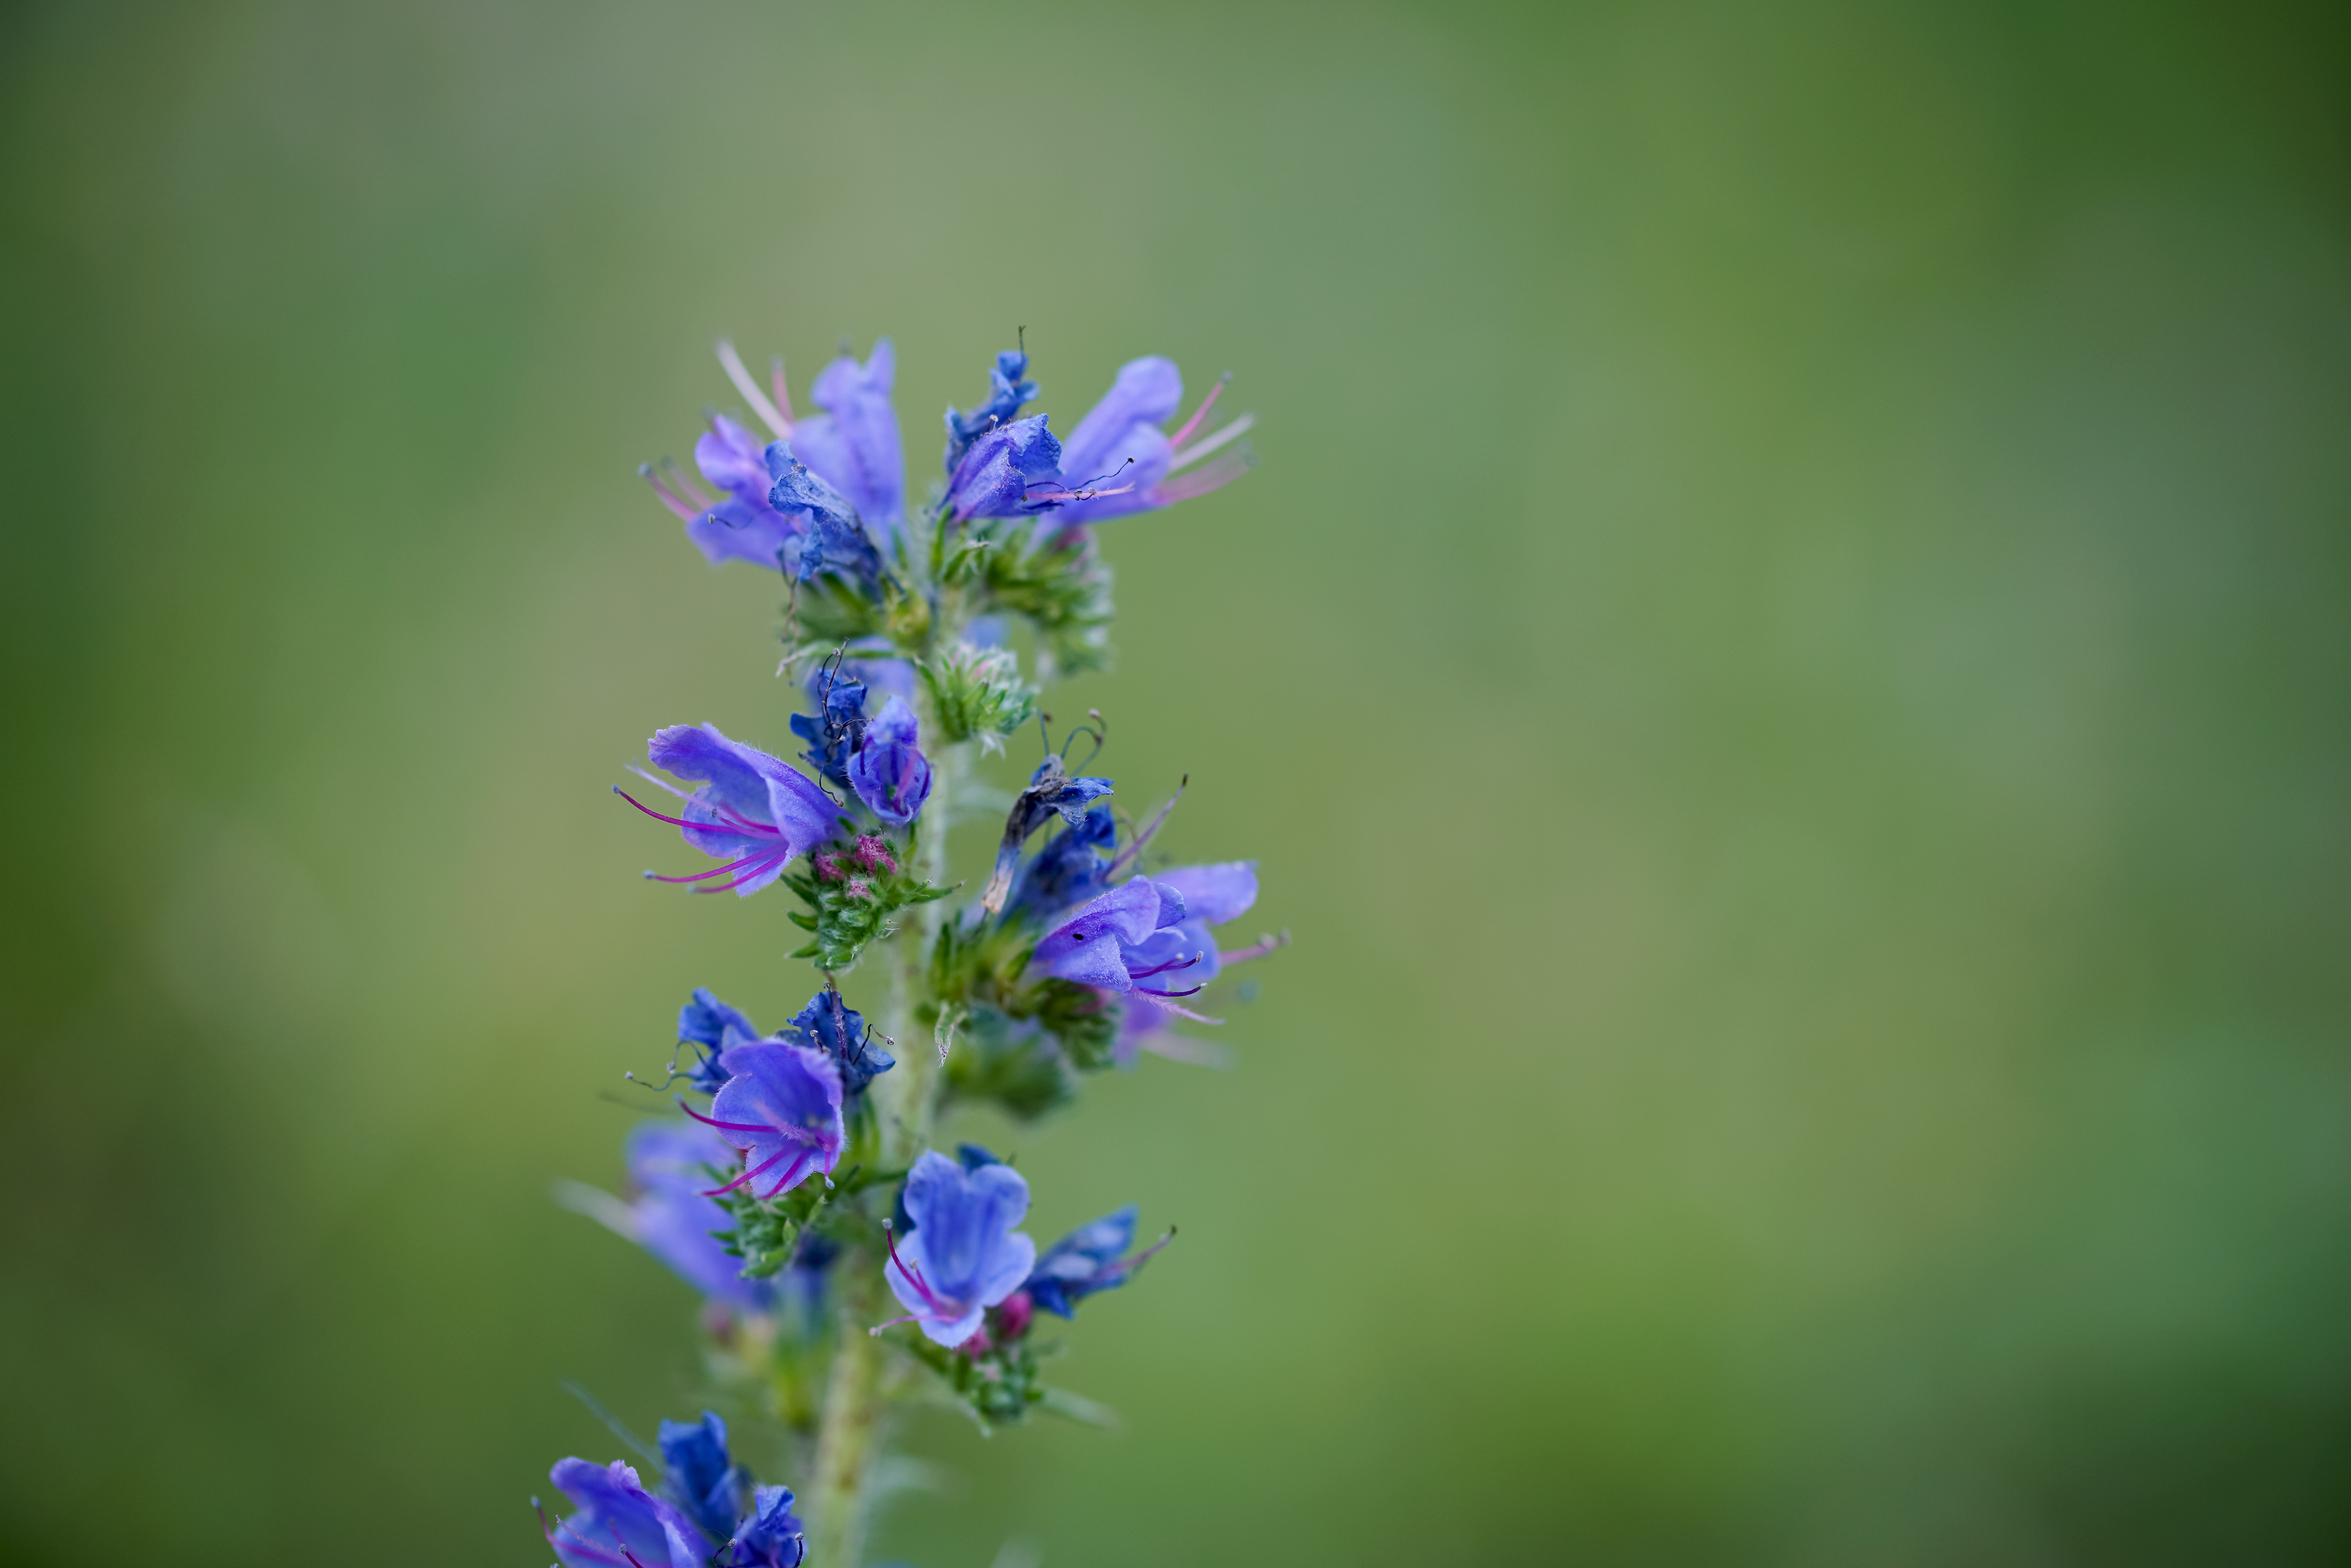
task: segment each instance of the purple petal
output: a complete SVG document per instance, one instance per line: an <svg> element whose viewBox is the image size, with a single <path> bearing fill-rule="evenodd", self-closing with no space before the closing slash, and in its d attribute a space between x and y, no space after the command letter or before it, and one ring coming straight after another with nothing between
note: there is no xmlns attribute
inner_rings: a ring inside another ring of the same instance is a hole
<svg viewBox="0 0 2351 1568"><path fill-rule="evenodd" d="M913 820L926 800L932 783L932 767L916 744L917 725L911 708L903 698L893 694L879 715L866 728L863 744L849 763L848 774L861 800L884 821L902 825Z"/></svg>
<svg viewBox="0 0 2351 1568"><path fill-rule="evenodd" d="M1237 918L1253 906L1258 895L1256 862L1246 861L1176 868L1159 873L1155 880L1177 889L1185 902L1188 917L1214 925Z"/></svg>
<svg viewBox="0 0 2351 1568"><path fill-rule="evenodd" d="M954 1298L935 1287L935 1266L923 1246L925 1231L919 1229L894 1243L895 1255L885 1266L885 1279L897 1300L915 1320L920 1331L934 1342L950 1348L962 1344L980 1328L986 1308L982 1302ZM917 1273L933 1286L927 1294L912 1275Z"/></svg>
<svg viewBox="0 0 2351 1568"><path fill-rule="evenodd" d="M813 383L812 401L828 412L794 425L792 443L801 461L850 499L865 524L885 541L903 520L903 460L898 426L891 399L895 357L889 339L877 341L864 367L845 354L828 364Z"/></svg>
<svg viewBox="0 0 2351 1568"><path fill-rule="evenodd" d="M1071 486L1081 485L1114 469L1129 456L1143 459L1146 453L1134 449L1136 428L1159 426L1175 414L1182 400L1182 380L1174 361L1162 356L1146 356L1128 362L1120 369L1109 392L1071 430L1062 444L1061 471ZM1158 439L1162 472L1165 466L1165 439Z"/></svg>

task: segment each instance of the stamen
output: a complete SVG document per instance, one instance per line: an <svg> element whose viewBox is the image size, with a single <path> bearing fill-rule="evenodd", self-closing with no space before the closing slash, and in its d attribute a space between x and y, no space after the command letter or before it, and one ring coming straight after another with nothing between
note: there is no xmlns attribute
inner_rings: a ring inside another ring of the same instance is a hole
<svg viewBox="0 0 2351 1568"><path fill-rule="evenodd" d="M792 422L782 414L753 379L729 340L722 338L714 345L716 356L729 379L757 414L781 438L789 440Z"/></svg>
<svg viewBox="0 0 2351 1568"><path fill-rule="evenodd" d="M1127 848L1115 856L1104 874L1106 878L1115 876L1136 858L1164 824L1180 800L1188 784L1188 772L1180 777L1178 789L1174 797L1158 808L1144 827L1135 833Z"/></svg>
<svg viewBox="0 0 2351 1568"><path fill-rule="evenodd" d="M721 1130L771 1134L777 1130L765 1124L747 1124L721 1122L695 1111L681 1098L676 1102L680 1109L694 1119Z"/></svg>
<svg viewBox="0 0 2351 1568"><path fill-rule="evenodd" d="M1204 955L1196 953L1190 956L1169 961L1143 969L1128 969L1130 980L1148 977L1171 970L1190 967L1201 961Z"/></svg>
<svg viewBox="0 0 2351 1568"><path fill-rule="evenodd" d="M1167 472L1172 473L1187 466L1236 440L1253 427L1255 421L1254 413L1248 413L1225 425L1191 448L1173 455Z"/></svg>
<svg viewBox="0 0 2351 1568"><path fill-rule="evenodd" d="M1226 1020L1197 1013L1162 995L1141 988L1137 988L1128 994L1144 999L1150 1005L1163 1010L1205 1024L1222 1025Z"/></svg>
<svg viewBox="0 0 2351 1568"><path fill-rule="evenodd" d="M712 878L734 873L751 864L757 860L773 857L762 854L745 858L704 873L680 876L663 876L649 872L645 873L646 879L669 883L681 883L699 882Z"/></svg>
<svg viewBox="0 0 2351 1568"><path fill-rule="evenodd" d="M1278 936L1268 934L1262 935L1258 942L1247 947L1229 952L1218 951L1219 965L1228 966L1260 957L1289 945L1291 939L1290 932L1286 929Z"/></svg>
<svg viewBox="0 0 2351 1568"><path fill-rule="evenodd" d="M700 509L692 507L665 486L649 464L641 464L638 470L641 476L645 478L662 503L684 522L694 522L700 514Z"/></svg>
<svg viewBox="0 0 2351 1568"><path fill-rule="evenodd" d="M789 852L770 854L733 880L726 883L694 887L689 891L697 894L716 894L734 890L778 865L789 857Z"/></svg>
<svg viewBox="0 0 2351 1568"><path fill-rule="evenodd" d="M755 1168L748 1169L740 1176L719 1188L703 1192L701 1196L714 1197L724 1195L751 1181L793 1152L789 1149L781 1150Z"/></svg>
<svg viewBox="0 0 2351 1568"><path fill-rule="evenodd" d="M1162 991L1138 987L1133 988L1139 994L1161 998L1186 998L1196 995L1206 988L1204 984L1177 991Z"/></svg>
<svg viewBox="0 0 2351 1568"><path fill-rule="evenodd" d="M1222 375L1186 423L1169 440L1170 448L1180 447L1204 420L1231 380L1231 372L1228 371Z"/></svg>
<svg viewBox="0 0 2351 1568"><path fill-rule="evenodd" d="M1200 471L1160 483L1152 493L1152 499L1160 506L1169 506L1209 493L1238 478L1254 465L1253 460L1239 455L1228 454Z"/></svg>

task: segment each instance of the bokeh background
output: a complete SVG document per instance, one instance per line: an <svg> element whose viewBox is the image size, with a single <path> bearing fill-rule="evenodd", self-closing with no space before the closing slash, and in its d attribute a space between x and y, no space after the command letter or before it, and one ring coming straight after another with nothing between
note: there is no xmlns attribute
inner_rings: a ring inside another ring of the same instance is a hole
<svg viewBox="0 0 2351 1568"><path fill-rule="evenodd" d="M0 1148L0 1560L34 1564L544 1563L526 1499L556 1457L615 1448L557 1383L576 1377L640 1428L691 1407L701 1380L685 1287L548 1197L554 1179L618 1181L619 1072L664 1060L668 1015L697 982L776 1019L806 989L777 902L694 901L635 879L676 847L605 792L656 724L701 719L781 746L773 579L706 570L632 474L731 396L706 351L721 331L809 376L841 339L895 335L911 464L1020 325L1061 424L1131 355L1160 350L1262 416L1259 470L1218 497L1113 528L1123 668L1057 696L1112 715L1111 770L1136 805L1193 778L1168 842L1186 858L1259 857L1264 925L1299 933L1227 1030L1231 1072L1149 1061L1047 1127L1013 1134L1046 1235L1131 1197L1184 1235L1142 1285L1090 1309L1058 1379L1124 1412L1122 1434L1045 1425L986 1442L946 1416L911 1428L932 1484L890 1511L878 1550L929 1568L985 1568L1008 1541L1050 1563L2304 1564L2351 1558L2351 214L2342 10L2265 4L1041 5L90 4L0 17L0 440L7 451Z"/></svg>

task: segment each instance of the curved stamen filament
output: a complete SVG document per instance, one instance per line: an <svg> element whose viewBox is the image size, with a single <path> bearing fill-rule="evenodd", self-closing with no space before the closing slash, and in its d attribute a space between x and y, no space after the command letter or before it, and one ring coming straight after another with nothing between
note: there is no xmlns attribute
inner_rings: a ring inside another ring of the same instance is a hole
<svg viewBox="0 0 2351 1568"><path fill-rule="evenodd" d="M1196 953L1189 956L1169 961L1145 968L1136 969L1129 968L1129 976L1132 980L1149 977L1167 971L1193 967L1201 961L1204 955Z"/></svg>
<svg viewBox="0 0 2351 1568"><path fill-rule="evenodd" d="M1169 440L1170 448L1179 447L1197 429L1219 398L1230 380L1229 372L1220 378L1186 422Z"/></svg>
<svg viewBox="0 0 2351 1568"><path fill-rule="evenodd" d="M701 1196L711 1197L721 1196L748 1183L765 1172L793 1151L784 1148L756 1167L747 1170L741 1176L719 1188L703 1192Z"/></svg>

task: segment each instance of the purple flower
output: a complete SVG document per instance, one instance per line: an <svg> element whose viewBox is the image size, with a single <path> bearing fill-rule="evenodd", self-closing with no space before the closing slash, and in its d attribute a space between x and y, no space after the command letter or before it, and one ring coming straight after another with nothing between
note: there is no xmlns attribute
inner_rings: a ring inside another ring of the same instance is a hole
<svg viewBox="0 0 2351 1568"><path fill-rule="evenodd" d="M1109 807L1097 803L1090 807L1081 820L1051 837L1022 870L1009 906L1047 916L1103 892L1112 865L1102 852L1115 845L1117 828Z"/></svg>
<svg viewBox="0 0 2351 1568"><path fill-rule="evenodd" d="M702 1056L688 1074L697 1090L714 1095L726 1076L716 1061L720 1051L736 1043L747 1043L758 1038L758 1032L747 1015L715 998L708 989L697 988L679 1013L677 1037L679 1043L694 1043L702 1049Z"/></svg>
<svg viewBox="0 0 2351 1568"><path fill-rule="evenodd" d="M699 1423L661 1421L656 1439L665 1472L663 1495L689 1518L709 1540L731 1536L751 1481L747 1471L731 1461L725 1422L716 1413L705 1411Z"/></svg>
<svg viewBox="0 0 2351 1568"><path fill-rule="evenodd" d="M1187 446L1226 384L1221 380L1173 438L1157 428L1176 414L1182 400L1182 381L1173 361L1151 355L1123 365L1107 394L1074 426L1062 444L1061 476L1067 494L1056 516L1064 523L1093 522L1171 505L1213 490L1245 473L1251 463L1244 454L1230 453L1194 473L1181 476L1178 471L1225 448L1252 426L1254 417L1246 415Z"/></svg>
<svg viewBox="0 0 2351 1568"><path fill-rule="evenodd" d="M872 1043L862 1014L846 1007L836 989L821 990L790 1022L801 1040L823 1052L836 1065L846 1092L853 1095L865 1090L874 1077L896 1065L893 1057Z"/></svg>
<svg viewBox="0 0 2351 1568"><path fill-rule="evenodd" d="M841 1071L820 1050L778 1039L732 1047L719 1060L730 1077L713 1100L712 1115L704 1116L681 1103L690 1116L726 1135L726 1143L744 1151L746 1171L710 1196L749 1185L762 1198L773 1198L814 1174L829 1174L838 1164L844 1138ZM768 1182L764 1193L754 1184Z"/></svg>
<svg viewBox="0 0 2351 1568"><path fill-rule="evenodd" d="M1039 1260L1022 1287L1035 1307L1071 1319L1075 1303L1086 1296L1123 1285L1166 1243L1166 1239L1138 1254L1123 1257L1133 1241L1138 1210L1133 1204L1079 1228L1054 1244Z"/></svg>
<svg viewBox="0 0 2351 1568"><path fill-rule="evenodd" d="M1025 1179L1008 1166L989 1163L970 1170L935 1151L926 1151L915 1163L904 1188L903 1204L914 1229L902 1239L893 1233L885 1279L910 1316L892 1322L915 1322L928 1339L950 1348L963 1343L980 1328L985 1312L1015 1291L1035 1265L1034 1240L1013 1228L1026 1215L1030 1197Z"/></svg>
<svg viewBox="0 0 2351 1568"><path fill-rule="evenodd" d="M779 513L806 519L807 528L795 570L798 580L806 582L822 571L834 570L852 580L872 580L881 573L880 555L849 499L797 457L790 444L782 438L768 444L762 455L771 482L768 498L769 506Z"/></svg>
<svg viewBox="0 0 2351 1568"><path fill-rule="evenodd" d="M863 706L868 692L864 684L839 670L827 668L824 681L810 692L816 713L792 715L789 722L792 732L810 744L803 756L820 774L843 789L850 787L848 761L862 740L867 722Z"/></svg>
<svg viewBox="0 0 2351 1568"><path fill-rule="evenodd" d="M547 1539L565 1568L701 1568L712 1552L707 1540L683 1511L644 1490L632 1467L618 1460L606 1467L569 1457L554 1465L549 1479L578 1510L547 1530Z"/></svg>
<svg viewBox="0 0 2351 1568"><path fill-rule="evenodd" d="M743 1521L720 1560L725 1568L798 1568L805 1558L804 1523L791 1512L795 1494L786 1488L761 1486L755 1490L753 1512Z"/></svg>
<svg viewBox="0 0 2351 1568"><path fill-rule="evenodd" d="M1196 986L1173 991L1141 982L1191 967L1182 956L1162 959L1148 947L1156 935L1182 924L1188 913L1181 894L1140 874L1073 911L1036 945L1029 971L1112 990L1163 997L1190 995Z"/></svg>
<svg viewBox="0 0 2351 1568"><path fill-rule="evenodd" d="M648 1123L634 1129L627 1141L626 1156L631 1178L639 1194L626 1218L630 1236L706 1298L763 1315L775 1308L776 1290L769 1281L741 1277L742 1260L726 1252L714 1233L730 1231L733 1223L726 1212L705 1193L711 1172L732 1165L736 1153L710 1130L691 1124Z"/></svg>
<svg viewBox="0 0 2351 1568"><path fill-rule="evenodd" d="M879 716L866 727L860 745L848 765L849 779L861 800L883 820L900 826L910 822L921 810L932 788L931 764L918 747L915 715L904 698L892 695Z"/></svg>
<svg viewBox="0 0 2351 1568"><path fill-rule="evenodd" d="M989 430L973 442L950 474L947 500L948 515L953 519L1027 516L1054 505L1061 488L1058 476L1061 446L1047 427L1047 415L1036 415Z"/></svg>
<svg viewBox="0 0 2351 1568"><path fill-rule="evenodd" d="M1000 352L990 373L991 391L987 400L967 413L949 408L945 415L947 439L944 455L944 468L952 475L973 443L983 434L1014 422L1021 406L1038 397L1037 383L1025 380L1028 358L1024 350Z"/></svg>
<svg viewBox="0 0 2351 1568"><path fill-rule="evenodd" d="M734 891L747 896L774 882L789 861L828 837L840 813L833 802L810 779L771 755L726 737L713 725L664 727L648 743L651 762L679 778L705 785L689 794L640 771L640 776L685 800L684 820L654 812L616 788L615 791L648 815L680 827L689 845L729 863L713 871L686 876L651 878L662 882L704 883L695 892Z"/></svg>
<svg viewBox="0 0 2351 1568"><path fill-rule="evenodd" d="M768 500L772 486L758 437L728 417L712 413L710 430L696 440L695 460L705 479L727 497L716 503L672 464L660 473L648 464L639 468L664 504L684 521L686 535L714 566L738 559L778 571L799 561L809 526L804 517L779 512Z"/></svg>
<svg viewBox="0 0 2351 1568"><path fill-rule="evenodd" d="M1158 887L1174 889L1184 900L1186 916L1170 927L1159 931L1124 955L1131 967L1156 968L1162 975L1181 976L1184 986L1195 991L1216 978L1227 966L1260 956L1281 945L1279 940L1263 941L1238 950L1220 950L1209 927L1238 918L1254 904L1259 892L1254 861L1173 868L1153 878ZM1142 1050L1172 1050L1168 1019L1175 1009L1157 1003L1126 1008L1113 1058L1122 1067L1132 1067Z"/></svg>
<svg viewBox="0 0 2351 1568"><path fill-rule="evenodd" d="M886 549L903 524L903 460L898 426L891 398L895 357L889 339L875 342L869 361L862 367L847 353L832 361L816 378L810 396L826 413L793 423L789 433L792 450L807 467L847 499L867 528Z"/></svg>
<svg viewBox="0 0 2351 1568"><path fill-rule="evenodd" d="M1061 756L1050 753L1034 772L1029 783L1016 799L1008 816L990 879L982 895L981 908L991 915L1002 910L1011 888L1020 852L1029 836L1057 812L1068 827L1078 828L1096 799L1113 792L1112 779L1067 775Z"/></svg>

